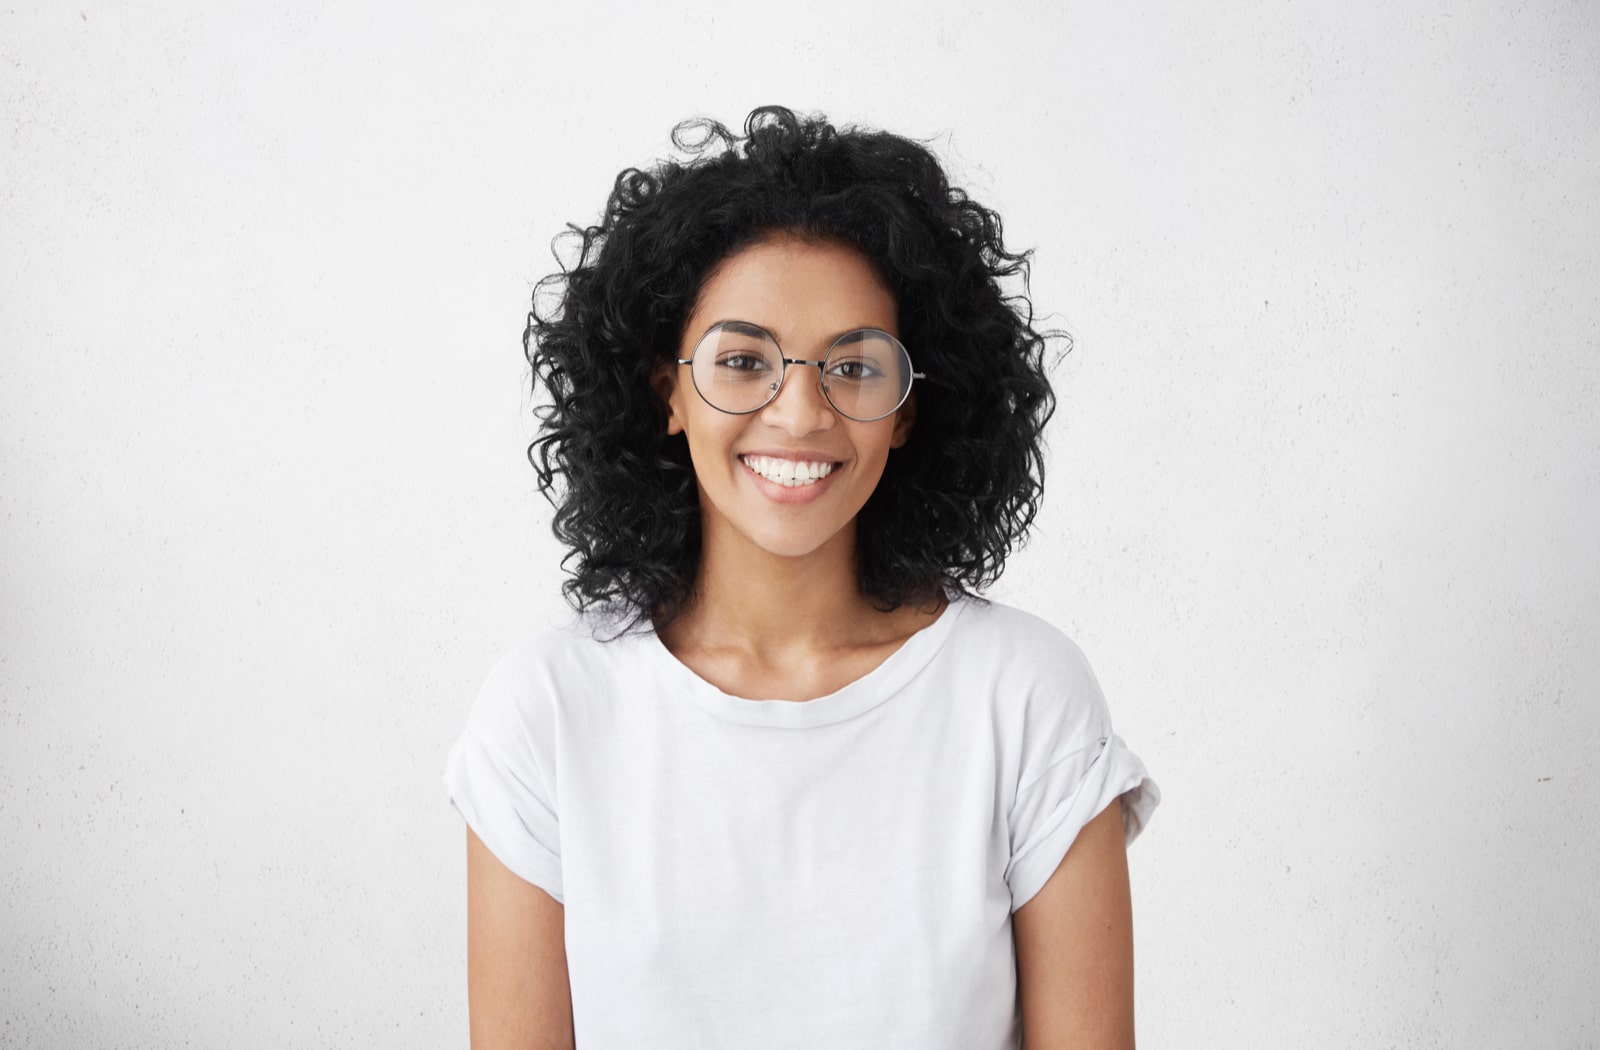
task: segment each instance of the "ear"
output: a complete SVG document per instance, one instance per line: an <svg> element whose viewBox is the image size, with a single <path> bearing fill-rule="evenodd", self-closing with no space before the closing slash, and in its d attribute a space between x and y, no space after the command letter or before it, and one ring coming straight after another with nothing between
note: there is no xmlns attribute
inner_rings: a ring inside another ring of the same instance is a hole
<svg viewBox="0 0 1600 1050"><path fill-rule="evenodd" d="M896 413L894 430L891 439L890 448L901 448L907 441L916 417L916 398L913 392Z"/></svg>
<svg viewBox="0 0 1600 1050"><path fill-rule="evenodd" d="M677 395L679 391L678 376L679 367L675 362L661 361L652 369L651 386L664 405L667 415L667 435L675 435L683 432L684 426Z"/></svg>

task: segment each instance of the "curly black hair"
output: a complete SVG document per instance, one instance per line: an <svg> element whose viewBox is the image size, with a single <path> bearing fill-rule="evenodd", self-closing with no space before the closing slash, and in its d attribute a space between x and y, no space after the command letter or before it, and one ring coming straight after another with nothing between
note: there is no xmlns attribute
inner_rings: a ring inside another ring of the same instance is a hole
<svg viewBox="0 0 1600 1050"><path fill-rule="evenodd" d="M667 624L691 601L700 550L700 506L687 444L667 435L665 407L650 381L659 363L676 359L684 325L712 269L743 247L778 234L851 245L873 263L897 299L899 336L926 377L916 387L916 423L857 517L857 569L862 590L883 610L981 589L999 577L1009 551L1024 539L1038 509L1044 474L1042 430L1056 407L1043 360L1051 332L1035 331L1027 281L1030 252L1006 251L1000 217L951 185L935 154L914 141L878 130L832 126L820 117L801 117L781 106L753 110L740 137L709 118L681 123L671 137L682 158L619 173L599 224L567 230L577 243L576 259L537 284L524 338L542 429L527 451L542 493L555 507L553 532L569 549L563 593L578 611L600 605L622 610L629 627ZM1008 295L1001 282L1021 283Z"/></svg>

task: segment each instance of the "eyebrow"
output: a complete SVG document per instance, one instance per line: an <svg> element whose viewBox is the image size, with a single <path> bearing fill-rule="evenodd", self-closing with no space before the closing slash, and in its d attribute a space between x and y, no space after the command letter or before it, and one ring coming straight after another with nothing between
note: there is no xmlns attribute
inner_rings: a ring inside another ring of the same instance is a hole
<svg viewBox="0 0 1600 1050"><path fill-rule="evenodd" d="M752 322L729 318L709 324L700 338L704 339L713 329L719 327L730 332L755 338L769 337L777 342L777 336L765 328ZM893 332L871 325L857 325L837 332L827 337L824 345L833 345L847 336L864 331L882 331L894 337Z"/></svg>
<svg viewBox="0 0 1600 1050"><path fill-rule="evenodd" d="M775 340L777 336L773 336L767 330L751 322L730 319L717 322L707 327L706 334L719 326L725 331L757 338L769 336Z"/></svg>

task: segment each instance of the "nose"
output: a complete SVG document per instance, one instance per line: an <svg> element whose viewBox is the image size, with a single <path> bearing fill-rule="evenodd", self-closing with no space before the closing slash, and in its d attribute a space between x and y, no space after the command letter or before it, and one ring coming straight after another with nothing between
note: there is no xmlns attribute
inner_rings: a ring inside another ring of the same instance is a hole
<svg viewBox="0 0 1600 1050"><path fill-rule="evenodd" d="M783 430L796 437L832 427L838 417L821 389L821 366L811 362L787 364L783 381L775 398L760 411L763 423Z"/></svg>

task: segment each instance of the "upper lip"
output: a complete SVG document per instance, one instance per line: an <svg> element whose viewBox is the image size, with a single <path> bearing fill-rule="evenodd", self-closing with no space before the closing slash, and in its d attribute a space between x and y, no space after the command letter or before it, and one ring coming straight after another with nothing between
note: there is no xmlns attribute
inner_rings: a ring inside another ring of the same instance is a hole
<svg viewBox="0 0 1600 1050"><path fill-rule="evenodd" d="M737 455L741 457L758 456L802 462L812 462L835 463L841 461L836 457L827 453L803 450L763 449L743 451Z"/></svg>

